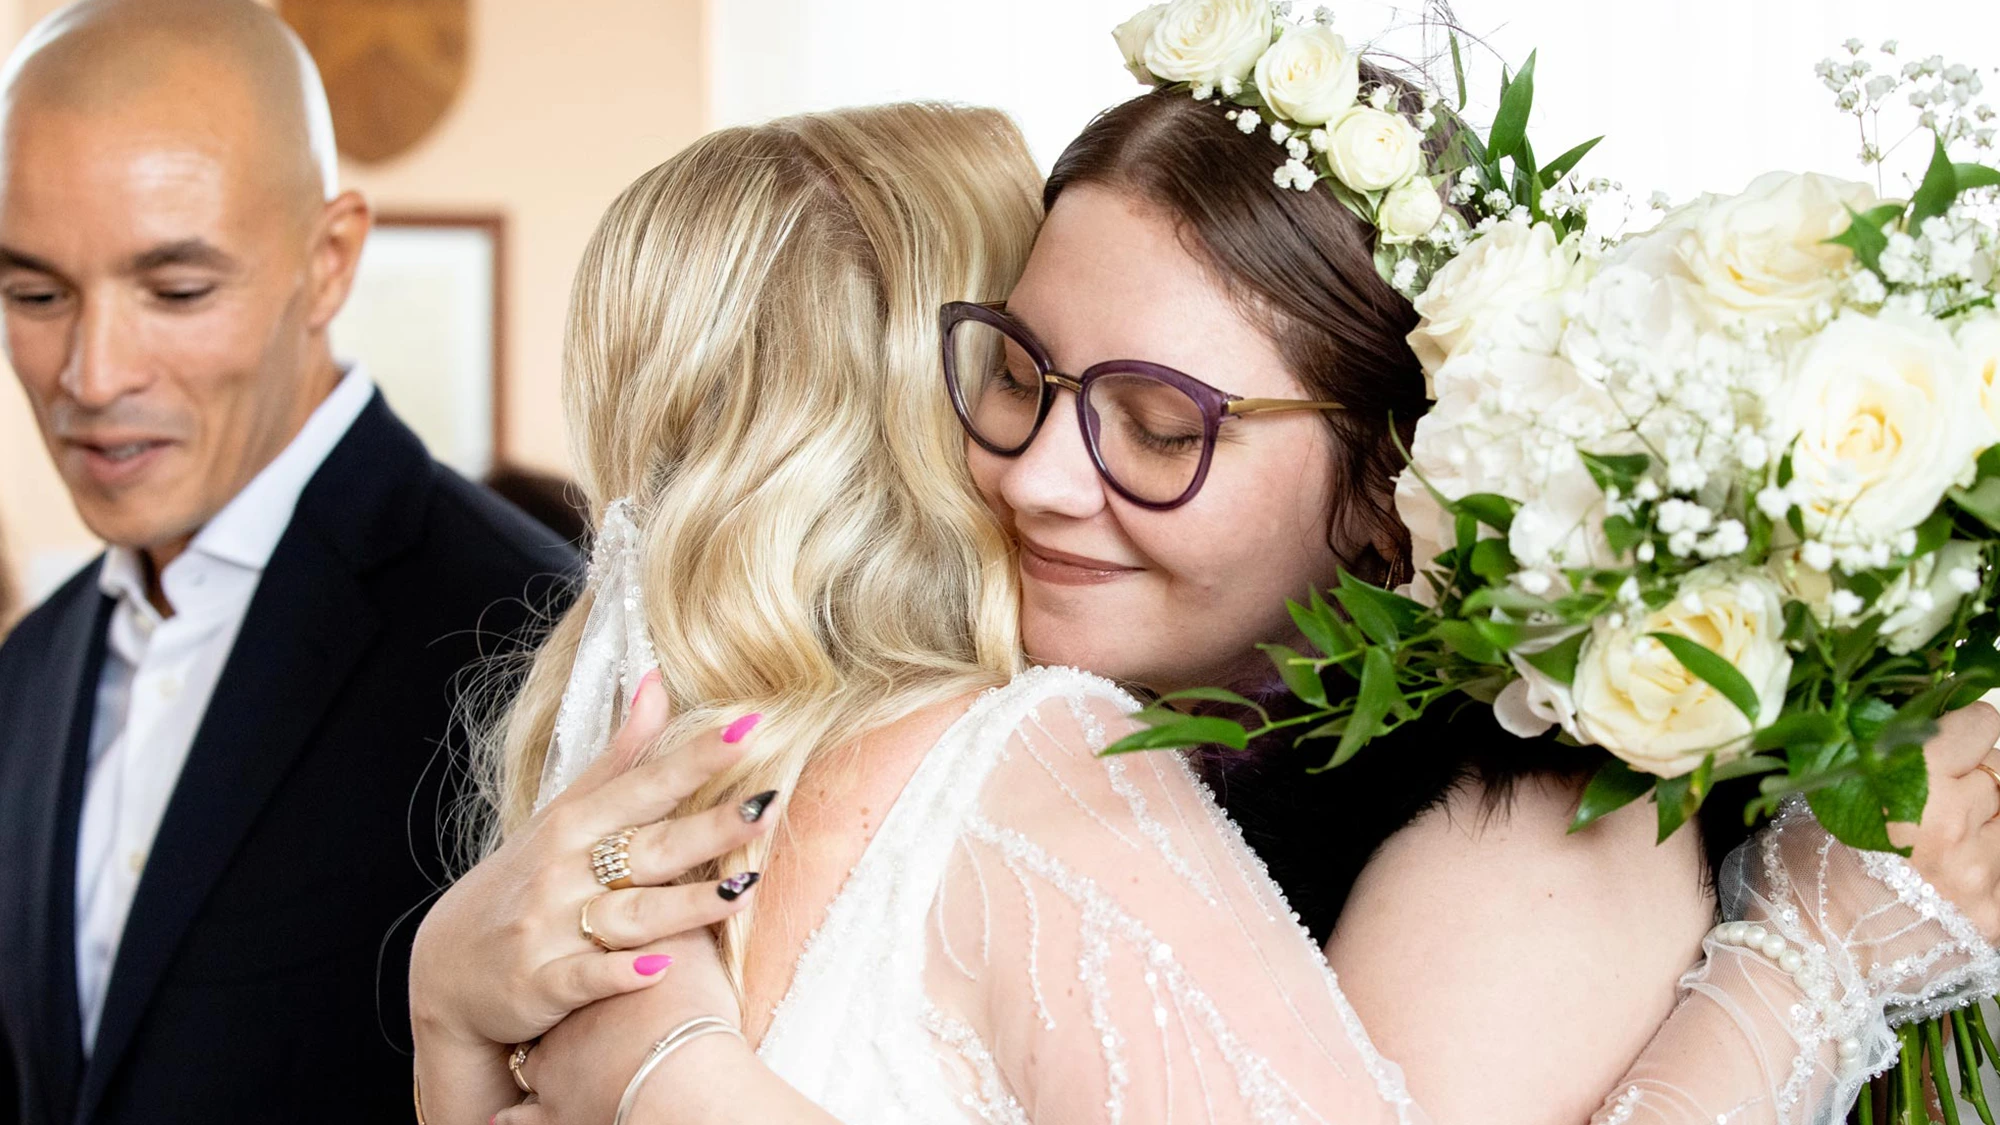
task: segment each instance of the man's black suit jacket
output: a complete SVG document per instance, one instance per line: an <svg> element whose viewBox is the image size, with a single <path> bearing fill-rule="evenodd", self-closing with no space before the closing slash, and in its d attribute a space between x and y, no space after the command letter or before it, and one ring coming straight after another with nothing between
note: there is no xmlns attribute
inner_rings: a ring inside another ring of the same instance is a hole
<svg viewBox="0 0 2000 1125"><path fill-rule="evenodd" d="M406 961L417 914L445 879L456 837L453 804L463 788L465 739L452 722L464 688L568 594L576 559L571 549L520 512L435 463L377 394L310 482L261 579L151 849L114 965L94 1052L83 1056L75 983L74 868L90 724L110 606L89 566L20 623L0 651L0 1026L24 1124L410 1121Z"/></svg>

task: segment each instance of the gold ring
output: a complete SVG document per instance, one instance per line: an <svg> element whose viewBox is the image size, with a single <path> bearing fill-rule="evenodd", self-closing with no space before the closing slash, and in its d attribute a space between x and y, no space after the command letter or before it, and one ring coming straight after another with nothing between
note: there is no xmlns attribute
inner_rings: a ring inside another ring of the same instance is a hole
<svg viewBox="0 0 2000 1125"><path fill-rule="evenodd" d="M607 892L602 892L584 901L581 909L579 923L582 935L606 953L621 951L620 947L613 946L594 930L591 924L589 914L591 906Z"/></svg>
<svg viewBox="0 0 2000 1125"><path fill-rule="evenodd" d="M1997 789L2000 789L2000 769L1997 769L1992 765L1983 761L1975 766L1976 769L1983 772L1993 780Z"/></svg>
<svg viewBox="0 0 2000 1125"><path fill-rule="evenodd" d="M639 828L629 827L601 838L591 849L591 862L594 875L598 883L608 889L623 889L632 887L629 846Z"/></svg>
<svg viewBox="0 0 2000 1125"><path fill-rule="evenodd" d="M532 1040L516 1045L510 1055L508 1063L509 1071L516 1086L526 1096L535 1096L535 1091L522 1074L522 1067L536 1042Z"/></svg>

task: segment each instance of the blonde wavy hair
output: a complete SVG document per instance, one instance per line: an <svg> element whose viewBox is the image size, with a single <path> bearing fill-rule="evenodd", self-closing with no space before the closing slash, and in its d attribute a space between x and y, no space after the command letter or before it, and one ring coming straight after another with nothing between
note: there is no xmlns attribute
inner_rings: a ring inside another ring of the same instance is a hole
<svg viewBox="0 0 2000 1125"><path fill-rule="evenodd" d="M713 133L639 178L609 207L589 245L574 284L566 342L564 401L582 485L597 516L613 497L634 497L642 539L644 610L675 716L656 746L668 747L747 712L764 713L750 756L687 800L688 813L773 788L789 797L809 762L850 749L867 733L921 708L1006 679L1020 666L1013 570L1005 537L974 491L943 381L937 327L942 302L1002 297L1022 269L1040 216L1038 173L1014 124L994 110L904 104L812 114ZM501 834L528 820L589 605L601 591L586 587L537 652L485 770ZM774 834L689 878L762 868ZM751 912L741 913L722 933L725 961L739 983Z"/></svg>

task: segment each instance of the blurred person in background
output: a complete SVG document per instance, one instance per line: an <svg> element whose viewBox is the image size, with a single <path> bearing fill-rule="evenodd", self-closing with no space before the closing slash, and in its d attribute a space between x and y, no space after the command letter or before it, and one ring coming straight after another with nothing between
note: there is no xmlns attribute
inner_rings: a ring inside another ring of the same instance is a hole
<svg viewBox="0 0 2000 1125"><path fill-rule="evenodd" d="M405 966L414 919L452 860L451 812L460 792L449 736L465 673L555 592L574 557L554 534L434 462L357 366L334 361L326 330L347 296L371 219L361 196L338 191L331 121L313 61L274 14L248 0L91 0L60 10L32 29L0 74L0 294L8 355L77 512L109 549L20 622L0 655L0 1024L22 1122L392 1121L408 1114L409 1060L383 1029L406 1027Z"/></svg>

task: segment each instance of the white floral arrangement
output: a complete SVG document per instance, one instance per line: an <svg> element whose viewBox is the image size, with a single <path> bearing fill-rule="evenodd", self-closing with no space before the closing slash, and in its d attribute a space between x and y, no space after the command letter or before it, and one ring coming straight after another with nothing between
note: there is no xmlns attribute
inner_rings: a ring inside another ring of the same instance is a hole
<svg viewBox="0 0 2000 1125"><path fill-rule="evenodd" d="M1867 163L1880 164L1879 118L1895 93L1909 91L1932 159L1907 200L1883 199L1878 188L1815 174L1768 173L1734 196L1707 196L1667 213L1654 229L1601 245L1546 219L1496 217L1438 269L1414 304L1422 319L1411 339L1437 404L1418 425L1396 504L1412 535L1418 580L1396 592L1345 575L1329 596L1291 607L1311 653L1265 646L1306 713L1280 718L1231 693L1202 688L1193 698L1230 701L1263 717L1258 728L1158 706L1117 750L1246 742L1281 729L1335 741L1329 767L1441 701L1464 695L1492 704L1501 725L1525 738L1558 728L1564 740L1606 752L1576 814L1577 827L1650 793L1664 840L1726 779L1757 777L1746 817L1800 793L1832 834L1861 849L1892 850L1886 824L1918 819L1927 795L1923 745L1938 715L2000 685L1996 567L2000 560L2000 170L1952 159L1952 149L1991 146L1977 72L1926 59L1899 73L1871 74L1856 45L1820 69L1843 111L1858 112Z"/></svg>
<svg viewBox="0 0 2000 1125"><path fill-rule="evenodd" d="M1591 201L1614 186L1607 181L1565 182L1596 139L1577 146L1540 168L1524 133L1533 90L1533 56L1517 75L1506 76L1492 132L1484 142L1465 127L1433 90L1412 86L1420 105L1406 113L1398 86L1361 79L1361 53L1333 30L1331 10L1320 7L1309 22L1292 22L1289 4L1258 0L1174 0L1145 8L1112 33L1129 71L1144 85L1185 90L1196 100L1216 104L1242 133L1265 135L1287 155L1272 177L1279 186L1307 193L1323 183L1341 203L1377 231L1376 268L1386 280L1408 296L1421 292L1435 269L1459 251L1473 234L1502 219L1550 223L1566 234L1582 230ZM1455 35L1451 42L1459 110L1467 104L1462 60ZM1438 159L1427 157L1426 143L1434 138Z"/></svg>

